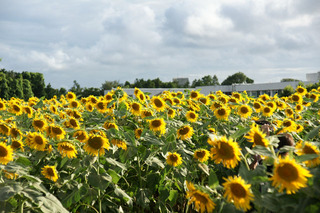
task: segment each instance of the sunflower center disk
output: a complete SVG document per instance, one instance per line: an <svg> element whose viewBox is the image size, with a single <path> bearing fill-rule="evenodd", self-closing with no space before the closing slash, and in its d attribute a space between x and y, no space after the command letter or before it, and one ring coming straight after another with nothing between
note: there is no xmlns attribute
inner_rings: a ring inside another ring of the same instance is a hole
<svg viewBox="0 0 320 213"><path fill-rule="evenodd" d="M220 156L224 159L229 160L227 159L232 159L234 156L234 152L233 147L225 143L221 143L220 145L219 152Z"/></svg>
<svg viewBox="0 0 320 213"><path fill-rule="evenodd" d="M73 148L68 146L69 145L62 145L61 148L66 151L73 151Z"/></svg>
<svg viewBox="0 0 320 213"><path fill-rule="evenodd" d="M94 137L90 139L89 139L88 143L90 147L91 147L97 150L101 148L103 144L102 140L100 140L102 139L98 137Z"/></svg>
<svg viewBox="0 0 320 213"><path fill-rule="evenodd" d="M242 113L245 114L249 112L249 111L246 107L242 107L241 110Z"/></svg>
<svg viewBox="0 0 320 213"><path fill-rule="evenodd" d="M172 162L177 162L178 161L178 157L176 155L172 155L171 154L170 159Z"/></svg>
<svg viewBox="0 0 320 213"><path fill-rule="evenodd" d="M154 103L158 108L161 108L163 106L162 102L158 99L156 99L155 98Z"/></svg>
<svg viewBox="0 0 320 213"><path fill-rule="evenodd" d="M36 144L41 145L44 143L42 137L40 136L36 136L35 139L34 139Z"/></svg>
<svg viewBox="0 0 320 213"><path fill-rule="evenodd" d="M50 176L54 176L54 172L52 168L48 168L47 171L48 175Z"/></svg>
<svg viewBox="0 0 320 213"><path fill-rule="evenodd" d="M231 184L231 190L232 194L233 194L238 198L245 198L246 196L246 192L245 188L240 184L238 183L235 183Z"/></svg>
<svg viewBox="0 0 320 213"><path fill-rule="evenodd" d="M194 193L193 195L196 199L198 201L202 204L206 204L208 201L208 199L204 196L198 193Z"/></svg>
<svg viewBox="0 0 320 213"><path fill-rule="evenodd" d="M256 133L255 132L253 139L254 139L254 143L257 145L265 146L265 145L262 141L262 136L260 134Z"/></svg>
<svg viewBox="0 0 320 213"><path fill-rule="evenodd" d="M139 105L134 103L132 106L132 107L135 111L139 111L140 108Z"/></svg>
<svg viewBox="0 0 320 213"><path fill-rule="evenodd" d="M36 120L35 122L34 120L34 125L39 128L42 128L44 126L44 122L40 120Z"/></svg>
<svg viewBox="0 0 320 213"><path fill-rule="evenodd" d="M280 166L278 170L278 174L280 177L281 178L289 182L296 180L297 180L298 176L298 172L296 168L293 165L289 164L285 164L281 166Z"/></svg>
<svg viewBox="0 0 320 213"><path fill-rule="evenodd" d="M185 135L189 132L189 128L187 127L183 127L183 128L179 130L180 135Z"/></svg>
<svg viewBox="0 0 320 213"><path fill-rule="evenodd" d="M7 149L1 146L0 147L0 157L5 157L9 154L8 153Z"/></svg>
<svg viewBox="0 0 320 213"><path fill-rule="evenodd" d="M222 116L226 114L226 110L222 108L218 109L218 113L221 117Z"/></svg>
<svg viewBox="0 0 320 213"><path fill-rule="evenodd" d="M308 146L306 146L303 148L303 152L307 154L317 154L315 151L315 150Z"/></svg>
<svg viewBox="0 0 320 213"><path fill-rule="evenodd" d="M161 121L159 120L155 120L153 121L152 122L152 126L156 128L161 126Z"/></svg>
<svg viewBox="0 0 320 213"><path fill-rule="evenodd" d="M199 158L203 158L205 156L206 152L204 151L198 151L197 154L198 159Z"/></svg>

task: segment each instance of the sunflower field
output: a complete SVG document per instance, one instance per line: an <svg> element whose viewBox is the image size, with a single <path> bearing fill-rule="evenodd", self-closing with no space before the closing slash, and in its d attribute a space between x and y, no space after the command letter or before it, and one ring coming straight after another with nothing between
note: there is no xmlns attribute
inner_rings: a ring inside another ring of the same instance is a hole
<svg viewBox="0 0 320 213"><path fill-rule="evenodd" d="M0 99L0 212L135 212L291 212L320 212L320 153L319 148L320 112L320 88L308 91L299 85L290 97L269 96L264 94L256 98L248 96L246 92L235 92L230 95L224 94L220 91L205 96L198 90L187 90L183 92L166 91L156 96L150 97L136 87L133 97L128 96L121 88L117 88L100 97L77 98L73 92L47 100L33 97L26 101L15 98L8 100Z"/></svg>

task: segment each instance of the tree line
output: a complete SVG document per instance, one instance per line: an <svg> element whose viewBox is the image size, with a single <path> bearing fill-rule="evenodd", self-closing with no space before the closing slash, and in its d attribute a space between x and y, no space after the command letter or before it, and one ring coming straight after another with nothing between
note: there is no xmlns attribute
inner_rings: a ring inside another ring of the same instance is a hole
<svg viewBox="0 0 320 213"><path fill-rule="evenodd" d="M144 80L143 78L137 79L132 83L127 81L123 84L118 81L105 81L100 88L90 87L81 87L77 81L73 81L73 86L68 90L62 87L58 89L53 88L50 83L46 85L44 77L42 73L24 71L20 73L13 71L8 71L4 69L0 69L0 98L7 99L14 97L27 100L31 97L37 97L39 98L44 97L49 99L55 96L60 97L60 95L65 95L68 91L72 91L79 97L87 97L91 95L98 96L103 95L105 90L110 90L119 86L126 88L193 88L201 86L212 86L220 84L216 75L207 75L199 79L195 79L190 83L188 80L185 84L181 85L178 81L174 80L170 82L162 82L159 78ZM239 72L227 77L220 85L229 85L236 83L253 83L254 81L241 72Z"/></svg>

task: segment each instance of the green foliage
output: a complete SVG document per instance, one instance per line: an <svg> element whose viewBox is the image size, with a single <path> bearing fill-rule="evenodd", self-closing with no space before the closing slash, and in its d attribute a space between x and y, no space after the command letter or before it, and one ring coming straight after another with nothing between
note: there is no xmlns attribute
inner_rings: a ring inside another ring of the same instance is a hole
<svg viewBox="0 0 320 213"><path fill-rule="evenodd" d="M295 92L293 87L291 85L287 85L281 92L279 95L279 97L287 97L291 95Z"/></svg>
<svg viewBox="0 0 320 213"><path fill-rule="evenodd" d="M28 100L30 98L34 96L32 89L32 87L30 81L27 79L23 79L23 94L24 100Z"/></svg>
<svg viewBox="0 0 320 213"><path fill-rule="evenodd" d="M234 84L249 83L254 83L254 80L249 78L245 74L241 72L238 72L232 75L227 77L221 84L222 85L230 85Z"/></svg>
<svg viewBox="0 0 320 213"><path fill-rule="evenodd" d="M219 85L219 83L218 79L216 75L212 76L209 75L205 76L200 79L196 79L192 82L192 86L190 87L205 86L210 86Z"/></svg>
<svg viewBox="0 0 320 213"><path fill-rule="evenodd" d="M282 78L280 82L291 82L293 81L296 82L301 80L290 78L283 78L283 80Z"/></svg>

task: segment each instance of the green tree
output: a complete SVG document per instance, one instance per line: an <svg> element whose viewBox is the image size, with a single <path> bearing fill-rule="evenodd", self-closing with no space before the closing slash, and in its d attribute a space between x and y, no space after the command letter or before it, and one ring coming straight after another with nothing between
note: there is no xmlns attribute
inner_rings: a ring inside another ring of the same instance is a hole
<svg viewBox="0 0 320 213"><path fill-rule="evenodd" d="M200 79L196 79L192 82L192 86L190 87L205 86L210 86L219 85L219 83L218 79L216 75L212 76L211 75L207 75L205 76Z"/></svg>
<svg viewBox="0 0 320 213"><path fill-rule="evenodd" d="M287 97L291 95L295 92L294 88L290 85L288 85L280 92L279 97Z"/></svg>
<svg viewBox="0 0 320 213"><path fill-rule="evenodd" d="M73 82L74 83L70 90L70 91L75 93L77 96L81 96L82 90L83 90L80 85L75 79Z"/></svg>
<svg viewBox="0 0 320 213"><path fill-rule="evenodd" d="M119 81L106 81L102 84L101 88L102 92L106 90L112 90L110 89L115 88L119 86L120 86L120 85Z"/></svg>
<svg viewBox="0 0 320 213"><path fill-rule="evenodd" d="M105 90L100 90L102 89L92 87L88 88L85 87L82 92L82 97L87 97L91 95L95 96L99 96L103 95L104 91Z"/></svg>
<svg viewBox="0 0 320 213"><path fill-rule="evenodd" d="M67 94L67 90L65 88L61 87L58 92L58 96L65 95Z"/></svg>
<svg viewBox="0 0 320 213"><path fill-rule="evenodd" d="M34 95L35 96L39 98L45 96L45 85L44 78L42 73L36 73L30 72L29 75L30 75L30 79L26 78L27 79L30 81Z"/></svg>
<svg viewBox="0 0 320 213"><path fill-rule="evenodd" d="M282 78L280 82L289 82L296 81L294 82L299 81L301 80L290 78L283 78L283 80Z"/></svg>
<svg viewBox="0 0 320 213"><path fill-rule="evenodd" d="M0 75L0 98L2 98L8 100L10 98L9 89L7 75L3 72L1 70Z"/></svg>
<svg viewBox="0 0 320 213"><path fill-rule="evenodd" d="M46 96L44 96L48 99L54 98L52 97L55 95L57 95L58 91L56 89L52 88L51 84L50 83L48 84L47 85L45 89Z"/></svg>
<svg viewBox="0 0 320 213"><path fill-rule="evenodd" d="M241 72L238 72L232 75L227 77L221 84L222 85L228 85L244 83L254 83L254 80L249 78L245 74Z"/></svg>
<svg viewBox="0 0 320 213"><path fill-rule="evenodd" d="M32 89L32 87L30 81L27 79L23 79L23 90L24 100L28 100L30 98L34 96Z"/></svg>

